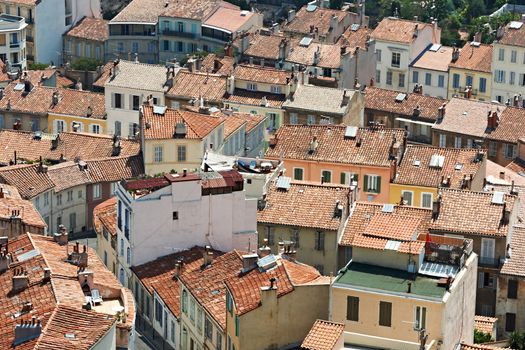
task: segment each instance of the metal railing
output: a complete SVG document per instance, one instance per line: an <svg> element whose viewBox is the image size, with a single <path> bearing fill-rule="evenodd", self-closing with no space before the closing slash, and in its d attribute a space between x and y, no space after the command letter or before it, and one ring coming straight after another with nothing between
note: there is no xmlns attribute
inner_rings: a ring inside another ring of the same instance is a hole
<svg viewBox="0 0 525 350"><path fill-rule="evenodd" d="M498 257L486 257L480 256L478 261L478 265L481 266L486 267L499 268L500 264L500 258Z"/></svg>
<svg viewBox="0 0 525 350"><path fill-rule="evenodd" d="M167 29L164 29L162 32L163 35L173 36L186 38L195 39L197 36L197 34L189 32L179 31Z"/></svg>

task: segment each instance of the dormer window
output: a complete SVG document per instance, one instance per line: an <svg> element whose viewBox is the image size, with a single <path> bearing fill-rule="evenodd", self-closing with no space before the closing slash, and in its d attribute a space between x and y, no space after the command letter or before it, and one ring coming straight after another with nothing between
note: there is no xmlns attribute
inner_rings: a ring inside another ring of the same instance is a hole
<svg viewBox="0 0 525 350"><path fill-rule="evenodd" d="M247 83L247 90L252 91L257 91L257 84L253 83Z"/></svg>
<svg viewBox="0 0 525 350"><path fill-rule="evenodd" d="M271 88L271 92L275 94L281 94L282 92L281 93L281 88L280 86L272 85Z"/></svg>

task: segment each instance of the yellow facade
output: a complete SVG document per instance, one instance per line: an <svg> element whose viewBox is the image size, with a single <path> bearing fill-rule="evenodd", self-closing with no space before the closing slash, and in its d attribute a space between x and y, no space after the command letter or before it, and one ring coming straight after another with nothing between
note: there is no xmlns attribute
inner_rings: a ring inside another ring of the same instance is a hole
<svg viewBox="0 0 525 350"><path fill-rule="evenodd" d="M432 206L432 202L437 198L438 192L438 188L429 187L406 185L402 184L398 184L390 183L390 194L389 203L394 204L399 204L404 193L405 192L411 192L412 196L412 203L407 204L416 207L423 207L423 194L431 194L432 197L430 202L430 206L425 207L430 209Z"/></svg>
<svg viewBox="0 0 525 350"><path fill-rule="evenodd" d="M467 84L467 77L472 77L472 87L473 91L471 97L472 99L476 99L482 101L491 101L492 78L492 74L490 73L483 72L450 67L449 73L448 92L448 99L450 99L454 96L457 95L461 97L465 97L464 91ZM481 78L485 79L485 90L481 92L480 85ZM454 87L455 74L459 76L459 87Z"/></svg>
<svg viewBox="0 0 525 350"><path fill-rule="evenodd" d="M49 133L58 133L58 123L61 123L63 125L62 132L73 132L73 123L77 123L81 126L79 127L78 132L92 133L97 134L105 134L107 129L107 124L105 119L98 119L76 116L61 115L57 114L49 113L48 116L48 124L47 128Z"/></svg>
<svg viewBox="0 0 525 350"><path fill-rule="evenodd" d="M146 174L151 175L173 171L181 172L185 169L192 171L200 168L202 162L204 151L204 141L200 139L152 139L145 140L143 153L144 157ZM180 161L178 157L178 152L179 146L186 148L186 161ZM158 150L161 149L162 156L158 159ZM157 151L157 159L156 156L156 149Z"/></svg>

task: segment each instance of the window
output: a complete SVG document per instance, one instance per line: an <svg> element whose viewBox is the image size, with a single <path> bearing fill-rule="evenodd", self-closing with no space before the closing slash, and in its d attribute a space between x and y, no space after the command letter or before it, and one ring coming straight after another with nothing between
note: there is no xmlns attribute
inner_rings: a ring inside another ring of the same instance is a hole
<svg viewBox="0 0 525 350"><path fill-rule="evenodd" d="M473 85L473 77L469 75L467 75L466 78L466 86L468 86L472 87Z"/></svg>
<svg viewBox="0 0 525 350"><path fill-rule="evenodd" d="M392 54L391 63L392 67L400 67L400 53L398 52L392 52Z"/></svg>
<svg viewBox="0 0 525 350"><path fill-rule="evenodd" d="M290 113L289 116L289 123L292 124L298 124L298 114L296 113Z"/></svg>
<svg viewBox="0 0 525 350"><path fill-rule="evenodd" d="M128 265L131 265L131 251L129 247L128 246L127 251L126 260Z"/></svg>
<svg viewBox="0 0 525 350"><path fill-rule="evenodd" d="M439 147L446 147L446 135L442 134L440 134L439 137Z"/></svg>
<svg viewBox="0 0 525 350"><path fill-rule="evenodd" d="M514 332L516 327L515 322L516 324L516 314L514 313L506 313L505 326L505 331L508 332Z"/></svg>
<svg viewBox="0 0 525 350"><path fill-rule="evenodd" d="M71 190L70 189L67 193L67 202L69 202L73 200L73 191Z"/></svg>
<svg viewBox="0 0 525 350"><path fill-rule="evenodd" d="M175 323L172 319L171 321L171 326L170 330L171 328L170 336L171 342L174 343L175 341Z"/></svg>
<svg viewBox="0 0 525 350"><path fill-rule="evenodd" d="M376 52L376 58L377 62L381 62L381 57L382 51L379 49L377 49Z"/></svg>
<svg viewBox="0 0 525 350"><path fill-rule="evenodd" d="M162 328L163 318L163 311L162 304L156 299L155 298L154 307L155 315L155 319L160 325Z"/></svg>
<svg viewBox="0 0 525 350"><path fill-rule="evenodd" d="M301 230L293 228L295 229L291 229L290 236L291 240L294 244L295 248L297 248L299 247L300 239L300 231Z"/></svg>
<svg viewBox="0 0 525 350"><path fill-rule="evenodd" d="M458 89L460 85L460 75L456 73L454 74L453 75L453 88Z"/></svg>
<svg viewBox="0 0 525 350"><path fill-rule="evenodd" d="M505 51L503 48L500 48L498 52L498 60L500 61L504 61L504 57Z"/></svg>
<svg viewBox="0 0 525 350"><path fill-rule="evenodd" d="M75 232L76 230L76 213L74 212L69 214L69 228L70 232Z"/></svg>
<svg viewBox="0 0 525 350"><path fill-rule="evenodd" d="M322 231L316 231L315 236L315 250L322 251L324 251L325 239L325 233Z"/></svg>
<svg viewBox="0 0 525 350"><path fill-rule="evenodd" d="M281 94L281 87L279 86L272 85L271 88L271 92L275 94Z"/></svg>
<svg viewBox="0 0 525 350"><path fill-rule="evenodd" d="M125 240L121 239L120 250L120 256L122 256L123 258L124 254L124 241Z"/></svg>
<svg viewBox="0 0 525 350"><path fill-rule="evenodd" d="M426 208L432 208L432 193L422 193L421 202L421 207Z"/></svg>
<svg viewBox="0 0 525 350"><path fill-rule="evenodd" d="M132 98L132 109L138 111L140 107L140 96L133 95Z"/></svg>
<svg viewBox="0 0 525 350"><path fill-rule="evenodd" d="M65 128L65 122L61 120L56 120L55 123L56 123L55 132L57 133L61 133L66 131Z"/></svg>
<svg viewBox="0 0 525 350"><path fill-rule="evenodd" d="M376 82L378 85L381 81L381 72L380 70L376 70Z"/></svg>
<svg viewBox="0 0 525 350"><path fill-rule="evenodd" d="M90 125L91 129L91 133L98 134L100 134L100 125L96 124L92 124Z"/></svg>
<svg viewBox="0 0 525 350"><path fill-rule="evenodd" d="M184 145L178 145L177 148L177 160L180 162L185 162L186 160L186 146Z"/></svg>
<svg viewBox="0 0 525 350"><path fill-rule="evenodd" d="M115 125L114 130L115 135L120 136L121 134L121 122L119 121L115 121Z"/></svg>
<svg viewBox="0 0 525 350"><path fill-rule="evenodd" d="M379 310L379 325L389 327L391 327L392 307L392 303L388 302L380 301Z"/></svg>
<svg viewBox="0 0 525 350"><path fill-rule="evenodd" d="M307 124L310 125L316 124L316 120L315 115L308 115L307 118Z"/></svg>
<svg viewBox="0 0 525 350"><path fill-rule="evenodd" d="M356 323L359 319L359 297L347 296L347 308L346 319L350 321L356 321Z"/></svg>
<svg viewBox="0 0 525 350"><path fill-rule="evenodd" d="M480 262L484 263L483 262L483 259L493 259L495 255L495 240L491 238L482 238L481 247Z"/></svg>
<svg viewBox="0 0 525 350"><path fill-rule="evenodd" d="M119 275L119 280L122 286L123 285L125 284L125 276L124 269L122 268L120 268Z"/></svg>
<svg viewBox="0 0 525 350"><path fill-rule="evenodd" d="M154 162L159 163L163 161L163 147L161 146L155 146L154 149Z"/></svg>
<svg viewBox="0 0 525 350"><path fill-rule="evenodd" d="M349 172L341 172L340 177L340 183L346 185L350 185L351 183L355 181L356 183L358 180L358 174L353 173Z"/></svg>
<svg viewBox="0 0 525 350"><path fill-rule="evenodd" d="M388 85L392 85L392 73L391 71L387 71L386 76L386 84Z"/></svg>
<svg viewBox="0 0 525 350"><path fill-rule="evenodd" d="M431 73L426 73L425 76L425 85L430 86L432 82L432 77Z"/></svg>
<svg viewBox="0 0 525 350"><path fill-rule="evenodd" d="M213 326L211 321L207 316L205 319L205 324L204 328L205 332L205 335L207 339L212 340L213 328Z"/></svg>
<svg viewBox="0 0 525 350"><path fill-rule="evenodd" d="M122 94L118 93L114 93L113 96L113 108L123 109L123 104L122 102L123 98Z"/></svg>
<svg viewBox="0 0 525 350"><path fill-rule="evenodd" d="M518 281L513 279L509 279L511 280L508 280L508 285L507 298L510 299L517 299L518 291Z"/></svg>
<svg viewBox="0 0 525 350"><path fill-rule="evenodd" d="M419 81L419 72L417 71L413 71L412 78L412 82L414 83L418 83Z"/></svg>
<svg viewBox="0 0 525 350"><path fill-rule="evenodd" d="M479 81L479 91L483 93L485 93L487 88L487 82L486 78L480 78Z"/></svg>
<svg viewBox="0 0 525 350"><path fill-rule="evenodd" d="M257 91L257 84L253 83L247 83L247 90L252 91Z"/></svg>
<svg viewBox="0 0 525 350"><path fill-rule="evenodd" d="M268 242L268 246L269 244L270 246L274 244L274 228L270 226L265 226L266 234L265 236Z"/></svg>
<svg viewBox="0 0 525 350"><path fill-rule="evenodd" d="M221 332L217 331L216 334L216 350L222 350L222 336Z"/></svg>
<svg viewBox="0 0 525 350"><path fill-rule="evenodd" d="M240 331L239 318L238 318L236 314L234 317L235 321L235 334L238 338Z"/></svg>
<svg viewBox="0 0 525 350"><path fill-rule="evenodd" d="M190 319L194 324L195 320L195 300L192 296L192 298L190 298L190 306L189 313Z"/></svg>
<svg viewBox="0 0 525 350"><path fill-rule="evenodd" d="M57 194L56 198L57 200L57 205L61 205L62 203L62 194Z"/></svg>
<svg viewBox="0 0 525 350"><path fill-rule="evenodd" d="M404 87L405 85L405 74L401 73L399 75L399 79L398 86L400 87Z"/></svg>
<svg viewBox="0 0 525 350"><path fill-rule="evenodd" d="M489 142L489 151L488 149L489 156L494 157L496 156L497 150L497 144L494 142Z"/></svg>
<svg viewBox="0 0 525 350"><path fill-rule="evenodd" d="M170 49L170 42L167 40L163 40L163 50L165 51L169 51Z"/></svg>
<svg viewBox="0 0 525 350"><path fill-rule="evenodd" d="M519 83L520 86L525 86L525 74L520 74Z"/></svg>
<svg viewBox="0 0 525 350"><path fill-rule="evenodd" d="M326 183L331 183L332 181L332 172L327 170L323 170L321 173L322 181L324 181Z"/></svg>
<svg viewBox="0 0 525 350"><path fill-rule="evenodd" d="M414 328L417 329L425 329L426 327L426 311L427 313L426 307L424 307L416 306L415 313Z"/></svg>
<svg viewBox="0 0 525 350"><path fill-rule="evenodd" d="M509 83L510 85L514 85L515 83L516 73L511 71L509 77Z"/></svg>
<svg viewBox="0 0 525 350"><path fill-rule="evenodd" d="M402 198L405 205L407 205L412 206L413 202L413 192L411 191L402 191Z"/></svg>
<svg viewBox="0 0 525 350"><path fill-rule="evenodd" d="M512 63L516 63L517 59L517 51L513 50L511 52L511 61Z"/></svg>
<svg viewBox="0 0 525 350"><path fill-rule="evenodd" d="M380 176L372 175L365 175L364 180L364 190L365 192L376 193L380 193L381 189L381 178Z"/></svg>
<svg viewBox="0 0 525 350"><path fill-rule="evenodd" d="M37 210L40 209L40 197L36 197L35 200L35 206Z"/></svg>
<svg viewBox="0 0 525 350"><path fill-rule="evenodd" d="M100 198L101 196L101 185L99 184L94 184L93 187L93 198L96 199Z"/></svg>
<svg viewBox="0 0 525 350"><path fill-rule="evenodd" d="M442 88L444 87L445 77L444 75L439 75L438 78L438 87Z"/></svg>
<svg viewBox="0 0 525 350"><path fill-rule="evenodd" d="M294 173L294 179L297 180L303 180L304 176L304 169L300 168L295 168L293 169Z"/></svg>
<svg viewBox="0 0 525 350"><path fill-rule="evenodd" d="M47 193L44 193L44 206L50 205L49 204L49 192L45 192Z"/></svg>
<svg viewBox="0 0 525 350"><path fill-rule="evenodd" d="M505 83L505 78L506 72L502 70L495 70L495 72L494 79L496 83Z"/></svg>
<svg viewBox="0 0 525 350"><path fill-rule="evenodd" d="M172 214L172 219L174 220L178 220L178 211L174 211Z"/></svg>
<svg viewBox="0 0 525 350"><path fill-rule="evenodd" d="M511 144L504 144L504 154L506 159L511 159L515 158L515 145Z"/></svg>
<svg viewBox="0 0 525 350"><path fill-rule="evenodd" d="M459 136L455 136L454 141L454 147L457 148L461 148L462 146L462 138Z"/></svg>
<svg viewBox="0 0 525 350"><path fill-rule="evenodd" d="M107 251L104 251L104 263L107 267L108 261L108 256Z"/></svg>
<svg viewBox="0 0 525 350"><path fill-rule="evenodd" d="M187 313L188 305L188 294L186 290L184 289L182 293L182 311L185 313Z"/></svg>
<svg viewBox="0 0 525 350"><path fill-rule="evenodd" d="M32 118L31 123L31 131L35 132L36 131L40 130L40 118Z"/></svg>
<svg viewBox="0 0 525 350"><path fill-rule="evenodd" d="M203 315L203 311L201 307L198 307L197 314L197 328L200 334L202 334L202 329Z"/></svg>

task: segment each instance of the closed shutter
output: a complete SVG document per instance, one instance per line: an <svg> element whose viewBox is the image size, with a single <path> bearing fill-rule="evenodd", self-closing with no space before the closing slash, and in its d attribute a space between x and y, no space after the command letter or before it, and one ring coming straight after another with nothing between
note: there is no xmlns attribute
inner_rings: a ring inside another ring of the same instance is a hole
<svg viewBox="0 0 525 350"><path fill-rule="evenodd" d="M115 93L111 93L111 107L114 108L115 108Z"/></svg>
<svg viewBox="0 0 525 350"><path fill-rule="evenodd" d="M381 178L382 177L378 176L376 178L376 187L377 191L375 192L380 193L381 191Z"/></svg>
<svg viewBox="0 0 525 350"><path fill-rule="evenodd" d="M347 299L347 314L346 319L352 321L358 321L359 319L359 299L358 297L348 296Z"/></svg>
<svg viewBox="0 0 525 350"><path fill-rule="evenodd" d="M238 338L239 334L239 319L236 315L235 317L235 334Z"/></svg>
<svg viewBox="0 0 525 350"><path fill-rule="evenodd" d="M483 272L479 272L478 275L478 288L483 288L484 286L484 274Z"/></svg>
<svg viewBox="0 0 525 350"><path fill-rule="evenodd" d="M507 298L510 299L517 299L518 287L518 281L516 280L512 280L512 279L508 281L508 293Z"/></svg>
<svg viewBox="0 0 525 350"><path fill-rule="evenodd" d="M389 327L391 326L391 321L392 305L390 302L386 302L380 301L379 320L379 325Z"/></svg>
<svg viewBox="0 0 525 350"><path fill-rule="evenodd" d="M369 176L367 175L365 175L364 178L363 190L366 192L368 191L368 186Z"/></svg>
<svg viewBox="0 0 525 350"><path fill-rule="evenodd" d="M346 174L345 172L341 172L340 177L340 183L342 184L346 184Z"/></svg>

